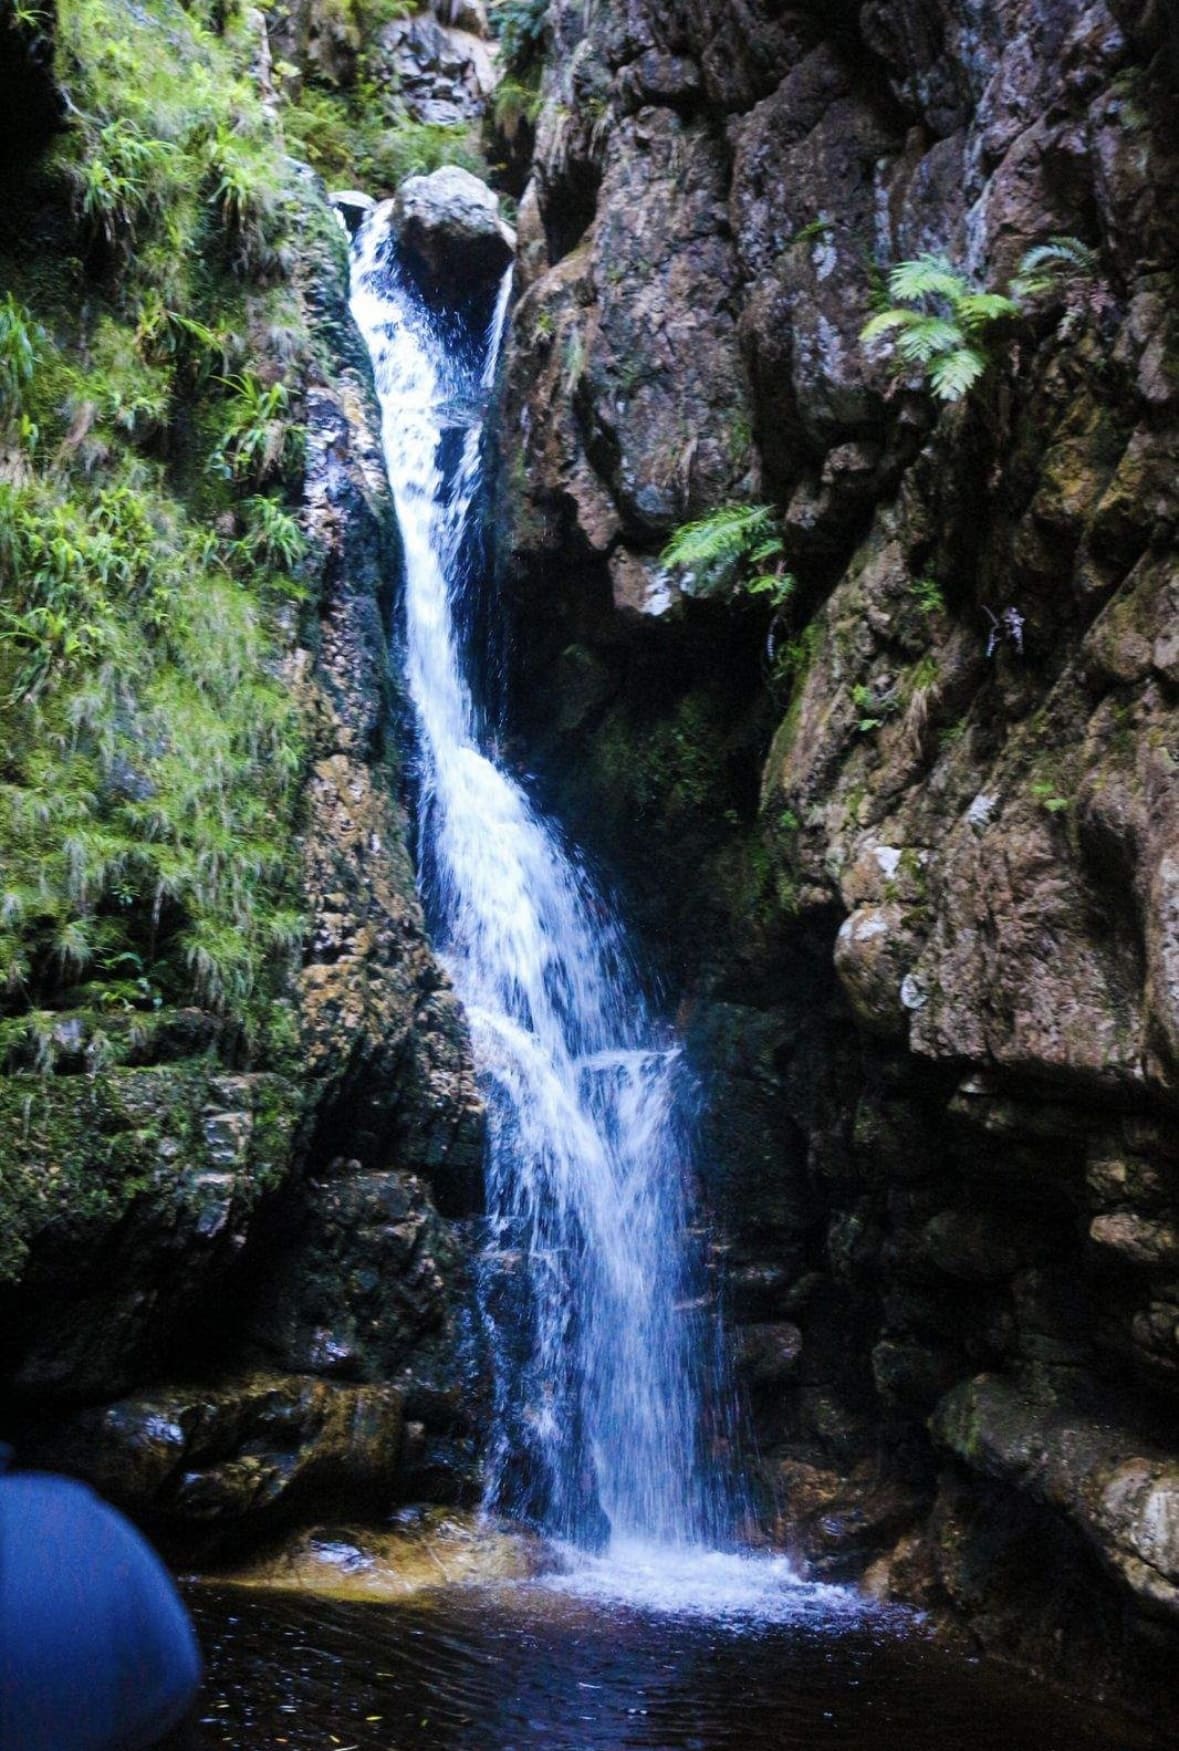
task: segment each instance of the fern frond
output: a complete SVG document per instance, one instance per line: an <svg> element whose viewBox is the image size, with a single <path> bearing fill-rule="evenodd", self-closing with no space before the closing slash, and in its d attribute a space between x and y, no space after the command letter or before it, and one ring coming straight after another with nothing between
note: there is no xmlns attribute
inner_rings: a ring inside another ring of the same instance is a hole
<svg viewBox="0 0 1179 1751"><path fill-rule="evenodd" d="M930 386L937 397L946 402L959 401L983 375L988 362L985 355L975 347L963 346L935 360L930 367Z"/></svg>
<svg viewBox="0 0 1179 1751"><path fill-rule="evenodd" d="M896 354L907 365L926 365L944 354L951 353L965 344L965 337L961 328L951 320L936 316L920 317L900 334L896 344Z"/></svg>
<svg viewBox="0 0 1179 1751"><path fill-rule="evenodd" d="M1064 280L1094 278L1098 271L1098 258L1095 251L1075 237L1056 235L1026 251L1021 259L1018 272L1011 282L1010 291L1016 297L1024 298L1053 290Z"/></svg>
<svg viewBox="0 0 1179 1751"><path fill-rule="evenodd" d="M1095 251L1076 237L1058 234L1026 251L1020 262L1020 274L1035 273L1043 269L1091 274L1096 271L1098 263Z"/></svg>
<svg viewBox="0 0 1179 1751"><path fill-rule="evenodd" d="M676 531L661 554L661 564L676 569L710 572L733 564L745 557L769 532L773 519L773 508L766 506L730 505L721 508L702 519L686 524Z"/></svg>
<svg viewBox="0 0 1179 1751"><path fill-rule="evenodd" d="M955 303L955 315L968 334L973 334L1002 319L1019 316L1019 306L1013 298L998 293L982 292L970 292Z"/></svg>
<svg viewBox="0 0 1179 1751"><path fill-rule="evenodd" d="M930 297L941 297L953 302L968 294L970 288L964 278L956 272L945 257L930 253L926 253L914 259L899 264L890 272L888 283L890 296L901 304L916 304Z"/></svg>
<svg viewBox="0 0 1179 1751"><path fill-rule="evenodd" d="M867 344L879 338L909 326L921 319L918 311L907 308L890 308L877 313L865 324L860 333L861 342Z"/></svg>

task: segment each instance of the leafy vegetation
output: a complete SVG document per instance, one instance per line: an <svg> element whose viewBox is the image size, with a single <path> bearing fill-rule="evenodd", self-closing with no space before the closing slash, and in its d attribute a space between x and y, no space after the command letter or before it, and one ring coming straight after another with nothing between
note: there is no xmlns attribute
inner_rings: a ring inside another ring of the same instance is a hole
<svg viewBox="0 0 1179 1751"><path fill-rule="evenodd" d="M510 143L514 141L522 125L535 123L539 114L542 100L539 86L527 83L509 74L497 86L492 106L493 120Z"/></svg>
<svg viewBox="0 0 1179 1751"><path fill-rule="evenodd" d="M43 332L27 310L8 292L0 305L0 417L18 415L22 409L24 392L28 389L34 376L44 338Z"/></svg>
<svg viewBox="0 0 1179 1751"><path fill-rule="evenodd" d="M500 139L505 142L522 180L531 147L531 138L542 107L542 88L544 35L549 11L548 0L492 0L490 15L492 28L499 40L501 75L492 104L491 116ZM585 106L590 114L596 99L589 97Z"/></svg>
<svg viewBox="0 0 1179 1751"><path fill-rule="evenodd" d="M1016 297L1024 299L1059 290L1062 286L1091 281L1096 277L1098 265L1095 252L1076 237L1056 235L1027 251L1021 259L1019 271L1010 287Z"/></svg>
<svg viewBox="0 0 1179 1751"><path fill-rule="evenodd" d="M1031 785L1031 793L1049 814L1060 814L1069 810L1071 806L1070 799L1057 794L1056 787L1049 781L1041 781Z"/></svg>
<svg viewBox="0 0 1179 1751"><path fill-rule="evenodd" d="M228 392L220 439L209 456L209 469L231 481L257 487L285 479L293 473L302 457L302 430L291 423L289 393L281 381L266 383L251 370L221 381Z"/></svg>
<svg viewBox="0 0 1179 1751"><path fill-rule="evenodd" d="M943 591L936 580L927 575L913 580L910 586L910 592L920 613L926 616L932 616L943 613L946 607Z"/></svg>
<svg viewBox="0 0 1179 1751"><path fill-rule="evenodd" d="M426 174L446 164L455 164L481 175L487 169L477 139L469 128L416 122L394 106L395 96L376 84L366 82L348 92L309 86L283 110L284 128L293 146L331 185L360 185L377 195L390 192L409 175Z"/></svg>
<svg viewBox="0 0 1179 1751"><path fill-rule="evenodd" d="M795 578L785 569L782 539L775 510L771 506L731 504L677 530L661 554L661 564L680 573L685 593L705 597L737 592L764 599L776 612L784 607L795 587Z"/></svg>
<svg viewBox="0 0 1179 1751"><path fill-rule="evenodd" d="M302 598L303 539L292 505L303 438L287 370L305 343L300 305L287 283L299 189L248 75L255 45L244 20L162 0L60 0L57 70L68 92L71 123L38 170L35 198L75 225L76 259L0 258L7 291L0 308L0 695L7 728L0 768L0 1025L65 1007L138 1012L195 999L237 1020L265 1050L273 1002L303 933L295 895L294 807L304 754L302 728L279 674L285 606Z"/></svg>
<svg viewBox="0 0 1179 1751"><path fill-rule="evenodd" d="M504 67L508 73L517 75L535 65L540 59L549 7L548 0L492 0L491 22L499 41Z"/></svg>
<svg viewBox="0 0 1179 1751"><path fill-rule="evenodd" d="M959 402L981 380L994 362L996 346L1005 329L1026 313L1027 301L1050 291L1066 290L1077 303L1080 288L1095 281L1097 262L1094 252L1075 237L1056 236L1026 252L1006 294L977 287L942 255L928 253L895 266L888 275L878 309L860 333L864 346L886 341L895 375L902 378L918 374L939 401Z"/></svg>
<svg viewBox="0 0 1179 1751"><path fill-rule="evenodd" d="M325 71L302 70L280 60L274 71L282 96L281 121L292 147L333 186L359 186L378 196L390 193L408 176L427 173L449 163L483 174L487 170L475 129L464 125L442 125L414 119L385 60L381 40L382 27L420 11L419 0L337 0L338 22L357 47L354 66L336 78Z"/></svg>
<svg viewBox="0 0 1179 1751"><path fill-rule="evenodd" d="M881 694L868 685L861 683L851 687L851 699L857 713L857 727L860 733L869 734L881 727L886 718L896 712L898 702L893 692Z"/></svg>
<svg viewBox="0 0 1179 1751"><path fill-rule="evenodd" d="M1020 314L1015 299L976 289L942 257L927 254L894 267L886 282L892 305L877 312L863 328L861 339L867 345L886 337L891 347L893 365L900 376L919 370L938 400L959 401L986 372L991 362L991 344L996 326Z"/></svg>
<svg viewBox="0 0 1179 1751"><path fill-rule="evenodd" d="M789 610L797 580L787 568L779 514L772 506L731 504L677 529L661 554L661 564L678 573L685 595L707 598L751 598L770 610L763 660L763 674L770 693L788 692L808 662L811 648L804 638L789 638Z"/></svg>

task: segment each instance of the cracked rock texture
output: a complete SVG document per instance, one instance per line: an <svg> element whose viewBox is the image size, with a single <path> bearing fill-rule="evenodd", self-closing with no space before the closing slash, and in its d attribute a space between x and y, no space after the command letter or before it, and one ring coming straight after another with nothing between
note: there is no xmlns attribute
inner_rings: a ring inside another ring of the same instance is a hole
<svg viewBox="0 0 1179 1751"><path fill-rule="evenodd" d="M1179 221L1164 192L1179 176L1179 31L1171 9L1141 0L903 0L774 5L765 0L559 1L551 7L534 160L520 199L520 286L504 373L498 529L502 586L517 626L517 738L556 806L616 869L681 1001L689 1048L712 1087L699 1156L742 1373L761 1444L764 1518L825 1573L851 1573L967 1621L988 1645L1035 1666L1067 1661L1090 1688L1162 1685L1179 1635L1173 1493L1179 1391L1179 661ZM924 250L943 251L980 285L1003 288L1026 248L1058 233L1080 237L1097 253L1091 280L1033 303L968 401L943 409L859 345L876 275ZM755 602L689 600L658 559L675 526L729 500L771 503L780 514L795 595L773 628Z"/></svg>

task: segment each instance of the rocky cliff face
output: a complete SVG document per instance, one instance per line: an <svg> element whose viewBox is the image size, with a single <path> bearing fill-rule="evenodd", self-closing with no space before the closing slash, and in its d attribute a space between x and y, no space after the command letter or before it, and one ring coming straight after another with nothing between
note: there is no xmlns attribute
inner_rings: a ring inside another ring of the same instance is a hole
<svg viewBox="0 0 1179 1751"><path fill-rule="evenodd" d="M1065 1644L1090 1684L1150 1668L1179 1625L1179 1146L1175 1112L1179 978L1175 953L1179 397L1174 183L1179 39L1168 9L1131 0L783 6L757 0L581 5L551 6L534 165L520 202L522 282L503 387L501 572L516 613L524 699L514 728L577 828L627 873L635 901L682 992L689 1042L713 1087L701 1169L718 1219L738 1357L760 1439L768 1521L825 1572L872 1569L874 1585L959 1613L994 1647L1047 1665ZM916 381L896 383L858 340L882 272L926 250L945 252L979 287L1002 288L1029 246L1063 233L1091 245L1099 266L1083 287L1041 302L1005 336L980 387L946 410ZM796 590L767 665L765 613L686 598L658 556L675 526L734 499L777 506Z"/></svg>
<svg viewBox="0 0 1179 1751"><path fill-rule="evenodd" d="M273 604L274 658L302 725L302 766L291 822L300 874L303 950L275 974L251 1037L216 1004L139 1011L120 987L82 1006L64 994L30 1018L27 992L10 990L13 1040L35 1024L42 1047L35 1065L23 1044L8 1053L0 1100L7 1121L0 1151L0 1320L6 1432L26 1461L55 1463L97 1480L112 1498L177 1537L233 1536L344 1502L451 1497L469 1486L473 1460L468 1363L469 1220L479 1208L482 1119L463 1019L427 941L409 858L399 762L402 731L390 657L398 549L366 359L347 312L346 239L319 182L295 167L285 195L299 234L281 377L306 434L301 483L291 487L306 549L299 589ZM37 270L68 246L72 221L42 124L48 98L15 148L14 196L2 243ZM252 369L274 373L261 347L262 311L247 304ZM170 417L181 434L205 417L180 389ZM52 60L44 35L33 47L42 76ZM4 479L22 484L21 464L7 452ZM91 469L113 468L112 452L96 450ZM58 319L49 300L33 312L45 323Z"/></svg>

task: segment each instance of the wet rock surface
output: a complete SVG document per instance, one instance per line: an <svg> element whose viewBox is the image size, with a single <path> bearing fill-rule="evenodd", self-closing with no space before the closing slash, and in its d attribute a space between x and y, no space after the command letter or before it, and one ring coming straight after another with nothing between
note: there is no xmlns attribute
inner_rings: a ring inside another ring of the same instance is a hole
<svg viewBox="0 0 1179 1751"><path fill-rule="evenodd" d="M762 1444L766 1515L826 1573L879 1568L879 1585L965 1619L988 1645L1034 1665L1073 1649L1072 1675L1087 1685L1157 1683L1179 1627L1163 1543L1146 1554L1144 1526L1166 1527L1177 1369L1174 906L1177 706L1171 630L1178 565L1174 215L1153 197L1179 169L1174 30L1157 7L1036 1L816 8L686 1L588 14L572 2L552 7L532 178L520 201L521 291L510 334L501 431L500 572L519 627L517 736L573 830L617 868L682 1004L689 1053L711 1087L699 1154L742 1377ZM1092 278L1036 301L971 398L941 410L916 379L895 382L858 342L878 273L925 250L940 250L980 285L1003 287L1027 246L1073 234L1096 251ZM675 526L733 499L774 505L795 587L784 614L685 597L658 557Z"/></svg>
<svg viewBox="0 0 1179 1751"><path fill-rule="evenodd" d="M392 1529L341 1525L316 1526L301 1532L242 1568L217 1573L216 1585L271 1592L292 1592L336 1599L389 1603L441 1588L526 1580L555 1564L554 1553L538 1538L481 1516L438 1509L402 1509Z"/></svg>
<svg viewBox="0 0 1179 1751"><path fill-rule="evenodd" d="M40 1429L30 1420L25 1437L36 1442L40 1462L85 1478L105 1496L147 1522L180 1547L205 1556L332 1503L377 1509L389 1502L397 1487L405 1424L402 1395L393 1387L348 1386L305 1377L260 1374L207 1387L177 1387L132 1397Z"/></svg>
<svg viewBox="0 0 1179 1751"><path fill-rule="evenodd" d="M410 115L419 122L435 126L451 126L478 121L494 89L496 77L487 37L487 19L480 6L470 4L446 9L450 21L427 13L386 24L379 34L380 54L397 83Z"/></svg>
<svg viewBox="0 0 1179 1751"><path fill-rule="evenodd" d="M502 277L513 257L516 236L500 216L498 198L492 189L472 173L452 165L425 176L410 177L402 184L393 200L380 209L399 248L433 294L452 303L483 283L493 283Z"/></svg>

